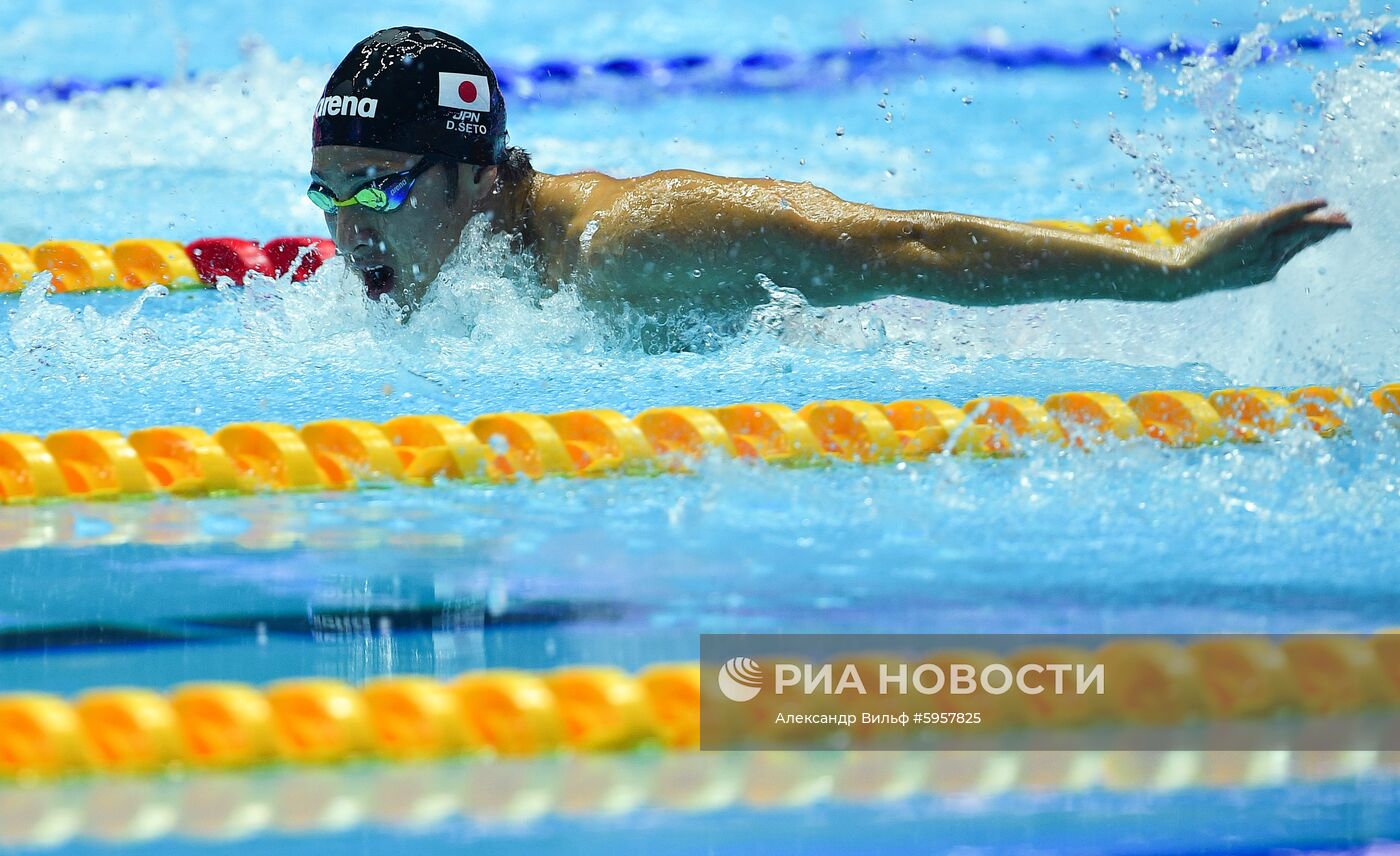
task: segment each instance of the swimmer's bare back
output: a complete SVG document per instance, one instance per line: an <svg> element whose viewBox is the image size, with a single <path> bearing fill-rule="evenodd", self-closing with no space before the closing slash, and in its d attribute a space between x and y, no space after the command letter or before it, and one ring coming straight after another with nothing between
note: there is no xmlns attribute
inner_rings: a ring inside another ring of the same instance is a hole
<svg viewBox="0 0 1400 856"><path fill-rule="evenodd" d="M591 172L557 176L538 174L528 200L537 253L548 282L577 281L586 298L660 304L762 302L767 292L757 284L761 276L799 292L814 306L845 305L897 294L967 305L996 305L1075 299L1174 301L1202 293L1268 282L1298 252L1351 225L1342 213L1324 213L1325 201L1301 202L1219 223L1180 246L1162 246L954 213L888 210L846 201L817 186L764 179L738 179L675 169L622 180Z"/></svg>

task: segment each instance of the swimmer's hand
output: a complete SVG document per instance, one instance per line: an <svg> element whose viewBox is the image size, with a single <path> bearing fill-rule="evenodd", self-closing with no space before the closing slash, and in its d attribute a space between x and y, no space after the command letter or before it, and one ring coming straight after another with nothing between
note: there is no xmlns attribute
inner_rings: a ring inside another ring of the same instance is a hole
<svg viewBox="0 0 1400 856"><path fill-rule="evenodd" d="M1323 199L1280 206L1272 211L1232 219L1206 229L1196 238L1181 246L1177 269L1198 283L1200 291L1238 288L1271 281L1286 263L1303 250L1338 232L1352 228L1349 219L1342 213L1322 213L1327 204Z"/></svg>

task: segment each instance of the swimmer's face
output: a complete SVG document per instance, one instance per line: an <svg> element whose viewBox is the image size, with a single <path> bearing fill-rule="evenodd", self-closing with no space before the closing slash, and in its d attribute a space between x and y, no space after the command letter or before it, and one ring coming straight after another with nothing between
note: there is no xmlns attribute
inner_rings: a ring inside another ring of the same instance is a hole
<svg viewBox="0 0 1400 856"><path fill-rule="evenodd" d="M450 163L436 163L418 176L403 204L391 211L375 211L358 204L346 206L325 217L338 251L361 277L370 297L377 300L387 294L403 307L416 308L454 247L466 223L480 209L495 178L494 167L483 170L479 182L474 182L475 166ZM351 197L370 179L410 169L421 161L422 155L390 150L344 146L322 146L313 149L312 178L342 200ZM453 194L450 170L456 171L456 190Z"/></svg>

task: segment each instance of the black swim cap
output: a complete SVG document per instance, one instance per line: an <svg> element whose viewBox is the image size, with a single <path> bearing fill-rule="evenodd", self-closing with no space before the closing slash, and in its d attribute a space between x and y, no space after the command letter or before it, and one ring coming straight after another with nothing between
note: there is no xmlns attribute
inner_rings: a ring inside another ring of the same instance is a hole
<svg viewBox="0 0 1400 856"><path fill-rule="evenodd" d="M334 71L317 105L313 127L313 146L341 145L380 148L444 156L458 161L482 165L502 163L507 140L505 103L493 71L476 50L456 37L424 27L396 27L378 31L355 46Z"/></svg>

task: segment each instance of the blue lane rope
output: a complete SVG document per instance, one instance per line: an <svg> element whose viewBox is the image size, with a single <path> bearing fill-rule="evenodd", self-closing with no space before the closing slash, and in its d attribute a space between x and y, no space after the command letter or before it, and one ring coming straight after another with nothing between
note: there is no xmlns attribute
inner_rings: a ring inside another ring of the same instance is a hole
<svg viewBox="0 0 1400 856"><path fill-rule="evenodd" d="M1135 46L1119 41L1105 41L1077 47L1049 44L998 45L986 42L941 46L910 40L902 43L825 49L803 54L774 50L757 51L735 58L698 53L682 54L666 58L620 57L592 63L561 59L544 61L528 67L498 66L497 73L502 90L516 102L556 102L605 93L662 94L680 92L748 93L793 90L838 81L855 81L879 75L906 73L944 63L963 62L1010 70L1033 68L1084 69L1121 61L1125 52L1145 65L1207 55L1229 57L1238 50L1242 38L1236 36L1217 43L1175 38L1156 44ZM0 101L26 106L31 102L67 101L79 95L126 89L157 89L173 82L155 75L130 75L111 79L59 78L32 84L0 77ZM1261 60L1270 61L1306 53L1397 43L1400 35L1386 29L1348 38L1329 33L1304 34L1261 45Z"/></svg>

